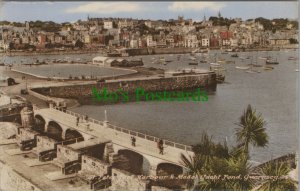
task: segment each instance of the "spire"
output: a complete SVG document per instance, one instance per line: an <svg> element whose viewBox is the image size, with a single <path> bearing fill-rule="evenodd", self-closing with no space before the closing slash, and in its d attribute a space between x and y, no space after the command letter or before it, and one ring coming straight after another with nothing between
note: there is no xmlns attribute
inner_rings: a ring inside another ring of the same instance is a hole
<svg viewBox="0 0 300 191"><path fill-rule="evenodd" d="M204 14L203 22L204 21L206 21L206 15Z"/></svg>
<svg viewBox="0 0 300 191"><path fill-rule="evenodd" d="M218 13L218 16L220 19L221 15L220 10Z"/></svg>

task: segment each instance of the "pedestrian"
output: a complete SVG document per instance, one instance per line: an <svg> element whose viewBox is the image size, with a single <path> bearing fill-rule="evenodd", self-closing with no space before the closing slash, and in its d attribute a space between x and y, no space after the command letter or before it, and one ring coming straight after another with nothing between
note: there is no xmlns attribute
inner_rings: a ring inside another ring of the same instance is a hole
<svg viewBox="0 0 300 191"><path fill-rule="evenodd" d="M136 144L136 140L134 136L131 137L132 146L136 147L134 146L136 146L135 142Z"/></svg>
<svg viewBox="0 0 300 191"><path fill-rule="evenodd" d="M76 118L77 122L76 124L78 124L75 126L78 126L79 121L79 117Z"/></svg>
<svg viewBox="0 0 300 191"><path fill-rule="evenodd" d="M85 118L86 122L88 122L88 115L86 115Z"/></svg>
<svg viewBox="0 0 300 191"><path fill-rule="evenodd" d="M159 154L163 154L163 140L161 139L160 138L157 145L159 150Z"/></svg>

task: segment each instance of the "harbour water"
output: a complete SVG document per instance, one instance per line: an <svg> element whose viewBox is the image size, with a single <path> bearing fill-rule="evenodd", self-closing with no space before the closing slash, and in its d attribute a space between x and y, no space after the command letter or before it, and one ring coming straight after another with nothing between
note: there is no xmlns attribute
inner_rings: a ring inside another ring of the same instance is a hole
<svg viewBox="0 0 300 191"><path fill-rule="evenodd" d="M266 129L269 136L269 143L267 148L251 148L251 160L261 162L298 150L298 134L297 85L299 73L294 71L298 68L298 60L288 60L289 56L298 57L297 51L290 50L288 51L266 52L255 52L239 53L237 54L245 59L230 57L230 54L221 54L219 51L216 56L228 60L235 61L235 64L222 64L226 69L225 75L226 75L225 83L218 85L215 95L209 95L208 102L149 102L127 103L115 105L97 106L85 105L71 109L79 113L86 114L95 119L104 120L104 111L107 110L107 115L108 121L112 124L124 127L173 141L189 144L196 144L204 131L213 136L213 140L223 142L227 139L229 145L235 145L235 128L239 128L236 124L249 103L262 115L267 123ZM210 64L200 64L197 66L189 66L190 59L190 55L186 54L181 56L178 61L177 55L138 56L142 57L146 67L156 67L168 70L174 70L186 68L209 68ZM258 58L264 56L271 56L278 59L279 65L274 66L274 70L264 70L263 67L255 68L262 73L247 73L243 70L236 69L235 66L246 66L252 62L256 64L262 64L266 61ZM23 57L5 57L5 63L18 63ZM155 62L160 56L164 56L166 60L172 60L165 65L159 64ZM81 56L90 61L96 55L73 55L76 59ZM211 62L215 62L214 59L216 52L210 52ZM198 54L197 59L202 58ZM65 56L72 57L71 55L63 55ZM251 59L246 59L249 55Z"/></svg>
<svg viewBox="0 0 300 191"><path fill-rule="evenodd" d="M15 69L21 72L28 73L29 73L36 76L45 77L56 77L69 79L67 78L71 77L78 77L85 76L90 78L91 76L98 77L121 75L127 74L134 73L134 71L114 68L100 67L81 64L52 64L48 65L42 65L27 67L29 66L23 67L18 67Z"/></svg>

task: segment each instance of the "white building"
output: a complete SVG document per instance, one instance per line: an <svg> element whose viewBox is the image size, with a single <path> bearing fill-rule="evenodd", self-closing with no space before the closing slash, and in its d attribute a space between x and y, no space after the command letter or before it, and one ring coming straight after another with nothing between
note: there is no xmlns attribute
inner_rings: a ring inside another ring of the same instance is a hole
<svg viewBox="0 0 300 191"><path fill-rule="evenodd" d="M139 43L138 40L133 39L131 40L130 41L130 48L138 48L139 47Z"/></svg>
<svg viewBox="0 0 300 191"><path fill-rule="evenodd" d="M210 42L208 38L204 38L200 41L202 42L202 46L204 47L208 47L210 43Z"/></svg>
<svg viewBox="0 0 300 191"><path fill-rule="evenodd" d="M234 47L238 46L238 40L236 39L230 39L230 44L233 48Z"/></svg>
<svg viewBox="0 0 300 191"><path fill-rule="evenodd" d="M199 43L198 44L197 36L195 35L187 35L184 40L184 47L197 48Z"/></svg>
<svg viewBox="0 0 300 191"><path fill-rule="evenodd" d="M0 40L0 49L7 50L9 49L9 44L8 43L4 43L4 41L2 40Z"/></svg>
<svg viewBox="0 0 300 191"><path fill-rule="evenodd" d="M231 45L231 41L228 39L222 39L222 46L230 46Z"/></svg>
<svg viewBox="0 0 300 191"><path fill-rule="evenodd" d="M113 22L111 21L104 21L104 29L112 29L113 27Z"/></svg>
<svg viewBox="0 0 300 191"><path fill-rule="evenodd" d="M149 37L148 35L146 39L147 47L155 47L156 45L156 41L153 41L153 37L149 35Z"/></svg>
<svg viewBox="0 0 300 191"><path fill-rule="evenodd" d="M88 43L87 44L91 43L91 39L90 34L89 36L88 34L84 36L84 43Z"/></svg>

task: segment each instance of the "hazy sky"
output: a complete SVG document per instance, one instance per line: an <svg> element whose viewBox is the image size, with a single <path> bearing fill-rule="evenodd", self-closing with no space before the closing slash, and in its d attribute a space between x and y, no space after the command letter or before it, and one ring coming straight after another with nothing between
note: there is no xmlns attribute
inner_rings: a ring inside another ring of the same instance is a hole
<svg viewBox="0 0 300 191"><path fill-rule="evenodd" d="M298 4L296 1L290 2L283 1L271 2L273 1L257 2L190 2L116 2L79 2L4 2L0 0L0 20L21 21L21 22L35 20L51 20L57 22L75 21L79 19L85 20L89 14L90 17L123 17L132 18L155 19L165 19L176 18L180 15L182 15L186 18L191 18L195 20L202 20L205 13L207 18L210 16L216 16L219 10L222 16L235 18L238 17L244 19L260 17L271 18L290 18L294 19L298 18Z"/></svg>

